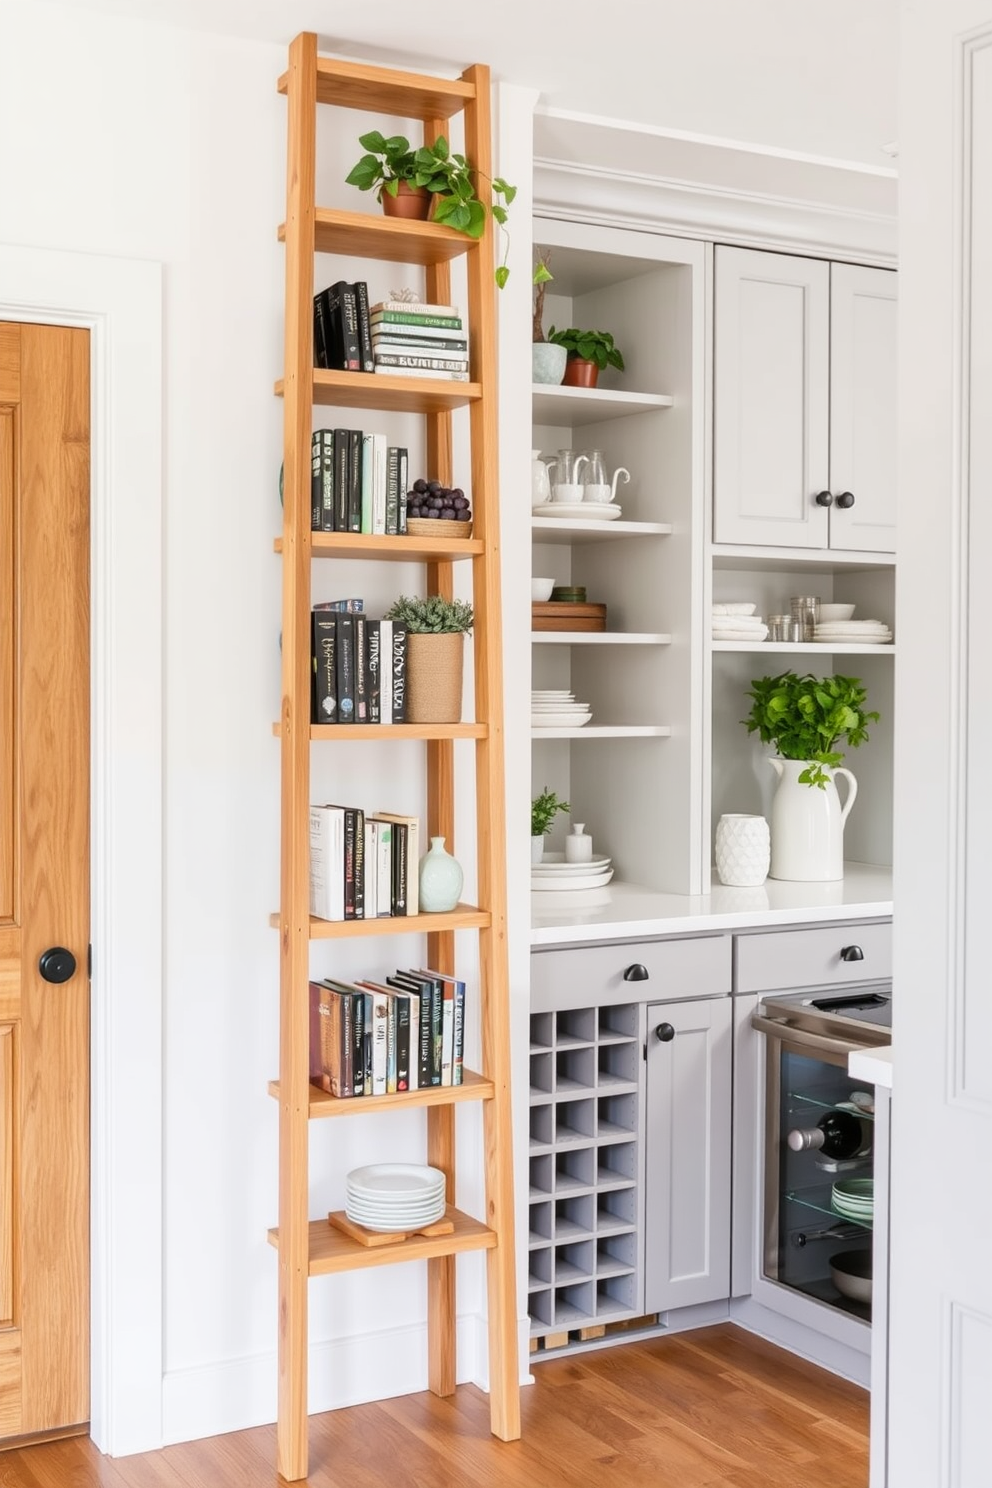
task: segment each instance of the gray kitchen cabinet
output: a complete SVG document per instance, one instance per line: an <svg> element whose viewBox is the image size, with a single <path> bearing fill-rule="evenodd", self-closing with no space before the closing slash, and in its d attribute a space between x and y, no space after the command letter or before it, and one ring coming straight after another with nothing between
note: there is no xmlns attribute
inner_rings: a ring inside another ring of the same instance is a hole
<svg viewBox="0 0 992 1488"><path fill-rule="evenodd" d="M645 1190L645 1310L650 1313L714 1301L730 1296L732 1006L729 997L650 1005L647 1009L646 1047Z"/></svg>

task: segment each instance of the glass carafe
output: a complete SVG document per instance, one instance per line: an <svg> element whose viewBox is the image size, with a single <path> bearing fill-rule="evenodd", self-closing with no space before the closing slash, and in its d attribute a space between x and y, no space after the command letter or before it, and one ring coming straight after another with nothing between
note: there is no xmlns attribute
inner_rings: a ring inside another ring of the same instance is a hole
<svg viewBox="0 0 992 1488"><path fill-rule="evenodd" d="M552 470L553 500L561 502L579 502L583 499L582 471L588 459L586 454L569 449L559 449Z"/></svg>
<svg viewBox="0 0 992 1488"><path fill-rule="evenodd" d="M587 462L582 472L582 482L584 490L584 499L601 502L609 501L611 496L610 483L605 460L600 450L592 449L587 452Z"/></svg>

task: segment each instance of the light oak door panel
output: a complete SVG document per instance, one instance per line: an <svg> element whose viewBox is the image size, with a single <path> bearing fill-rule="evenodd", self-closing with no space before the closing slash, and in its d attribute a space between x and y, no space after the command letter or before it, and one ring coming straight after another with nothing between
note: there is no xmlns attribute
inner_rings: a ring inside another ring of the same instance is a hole
<svg viewBox="0 0 992 1488"><path fill-rule="evenodd" d="M4 325L0 327L0 696L6 753L0 756L0 898L9 863L9 889L0 916L0 1329L0 1436L40 1434L86 1423L89 1411L89 1162L89 987L87 967L89 928L89 333L54 326ZM45 981L38 965L45 949L64 946L76 957L77 972L63 984Z"/></svg>
<svg viewBox="0 0 992 1488"><path fill-rule="evenodd" d="M830 267L823 261L718 246L715 256L714 468L714 540L719 543L821 548L828 543L828 510L816 504L815 493L828 488L829 311Z"/></svg>
<svg viewBox="0 0 992 1488"><path fill-rule="evenodd" d="M835 499L830 510L830 546L834 548L894 553L896 544L897 277L893 271L834 263L831 268L831 372L830 487ZM836 498L843 493L853 494L855 503L845 509Z"/></svg>

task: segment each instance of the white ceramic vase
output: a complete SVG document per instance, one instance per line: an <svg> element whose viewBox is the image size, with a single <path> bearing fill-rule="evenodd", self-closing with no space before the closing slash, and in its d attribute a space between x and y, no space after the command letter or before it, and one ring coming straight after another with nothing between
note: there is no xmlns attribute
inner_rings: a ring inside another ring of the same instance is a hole
<svg viewBox="0 0 992 1488"><path fill-rule="evenodd" d="M532 347L533 355L533 380L535 384L556 385L562 384L568 354L565 348L555 343L543 342L534 342Z"/></svg>
<svg viewBox="0 0 992 1488"><path fill-rule="evenodd" d="M432 837L430 850L422 857L419 866L419 880L420 910L425 913L448 912L456 908L463 885L463 871L457 860L446 851L444 837Z"/></svg>
<svg viewBox="0 0 992 1488"><path fill-rule="evenodd" d="M746 888L761 886L768 875L770 860L770 834L768 822L763 816L740 814L727 814L720 817L715 833L715 861L718 876L722 885Z"/></svg>
<svg viewBox="0 0 992 1488"><path fill-rule="evenodd" d="M544 835L532 835L531 842L531 864L540 864L543 860L545 840Z"/></svg>
<svg viewBox="0 0 992 1488"><path fill-rule="evenodd" d="M843 828L857 795L857 780L847 768L823 769L829 780L823 788L799 782L798 775L807 768L807 762L783 759L776 756L769 760L779 777L771 808L771 851L770 874L773 879L806 882L827 882L841 880L844 874ZM839 776L845 777L848 784L847 797L843 807L834 781Z"/></svg>
<svg viewBox="0 0 992 1488"><path fill-rule="evenodd" d="M592 854L592 840L591 835L585 832L584 823L575 823L564 841L564 851L565 861L569 863L591 862Z"/></svg>

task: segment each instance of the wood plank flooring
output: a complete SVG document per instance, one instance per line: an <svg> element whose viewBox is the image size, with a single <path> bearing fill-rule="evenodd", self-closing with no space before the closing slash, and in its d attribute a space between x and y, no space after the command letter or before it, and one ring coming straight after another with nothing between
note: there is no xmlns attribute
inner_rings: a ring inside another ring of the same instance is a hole
<svg viewBox="0 0 992 1488"><path fill-rule="evenodd" d="M405 1488L716 1488L868 1488L868 1394L727 1323L704 1330L636 1342L535 1365L536 1384L522 1392L523 1439L502 1444L490 1436L488 1398L473 1386L463 1386L448 1400L424 1393L312 1417L310 1486L324 1488L378 1488L401 1481ZM126 1458L104 1459L87 1438L68 1439L0 1453L0 1488L264 1488L275 1484L275 1427L267 1426Z"/></svg>

